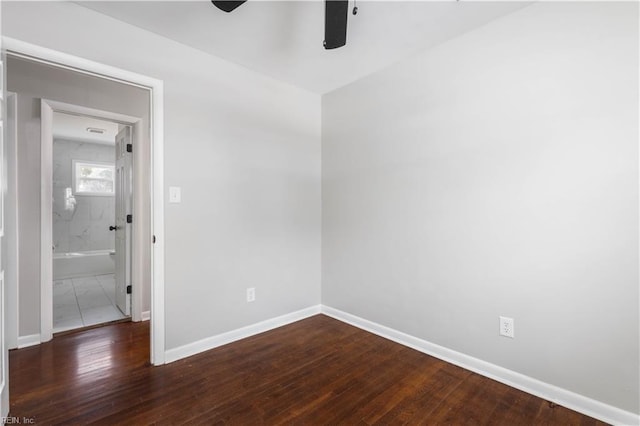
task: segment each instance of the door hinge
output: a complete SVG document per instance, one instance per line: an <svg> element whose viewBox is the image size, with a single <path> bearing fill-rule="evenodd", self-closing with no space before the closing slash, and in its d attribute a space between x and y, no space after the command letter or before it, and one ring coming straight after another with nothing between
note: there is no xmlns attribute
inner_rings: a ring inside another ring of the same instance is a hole
<svg viewBox="0 0 640 426"><path fill-rule="evenodd" d="M131 285L127 285L126 289L126 293L129 294L133 293L132 292L132 287Z"/></svg>
<svg viewBox="0 0 640 426"><path fill-rule="evenodd" d="M129 214L126 217L126 223L130 223L128 224L132 223L132 216L133 215Z"/></svg>
<svg viewBox="0 0 640 426"><path fill-rule="evenodd" d="M156 242L156 237L157 236L153 235L153 238L152 241L154 245Z"/></svg>
<svg viewBox="0 0 640 426"><path fill-rule="evenodd" d="M131 145L130 143L126 145L126 151L130 153L132 152L132 143Z"/></svg>

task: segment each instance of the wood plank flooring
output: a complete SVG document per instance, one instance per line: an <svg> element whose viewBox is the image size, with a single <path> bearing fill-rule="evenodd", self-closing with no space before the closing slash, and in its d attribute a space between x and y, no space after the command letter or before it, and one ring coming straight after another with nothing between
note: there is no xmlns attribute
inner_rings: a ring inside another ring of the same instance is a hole
<svg viewBox="0 0 640 426"><path fill-rule="evenodd" d="M57 337L45 344L10 352L10 376L11 416L33 418L37 424L204 424L267 425L275 424L338 425L404 424L587 425L604 424L593 419L559 406L552 407L548 402L322 315L316 316L161 367L149 365L149 323L124 323Z"/></svg>

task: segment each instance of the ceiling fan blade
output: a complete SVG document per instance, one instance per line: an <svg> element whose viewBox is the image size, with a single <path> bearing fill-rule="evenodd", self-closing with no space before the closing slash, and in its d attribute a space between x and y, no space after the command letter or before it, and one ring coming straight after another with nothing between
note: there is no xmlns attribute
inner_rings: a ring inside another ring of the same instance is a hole
<svg viewBox="0 0 640 426"><path fill-rule="evenodd" d="M324 45L325 49L332 49L344 46L346 43L348 4L348 0L325 0L325 34Z"/></svg>
<svg viewBox="0 0 640 426"><path fill-rule="evenodd" d="M245 0L236 1L228 0L212 0L212 2L216 7L225 12L230 12L234 10L241 5L247 1Z"/></svg>

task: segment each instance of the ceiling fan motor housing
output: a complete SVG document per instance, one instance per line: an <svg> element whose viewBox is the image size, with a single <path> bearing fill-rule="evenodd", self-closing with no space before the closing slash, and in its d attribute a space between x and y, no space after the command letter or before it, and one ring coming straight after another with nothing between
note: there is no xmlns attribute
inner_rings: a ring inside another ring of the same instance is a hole
<svg viewBox="0 0 640 426"><path fill-rule="evenodd" d="M325 34L324 45L325 49L333 49L341 47L346 44L348 5L348 0L325 0Z"/></svg>
<svg viewBox="0 0 640 426"><path fill-rule="evenodd" d="M325 36L323 44L326 49L333 49L341 47L346 44L347 23L348 9L348 0L325 0ZM247 1L245 0L211 0L214 5L219 9L227 13L231 12ZM354 15L358 12L355 6L353 12Z"/></svg>

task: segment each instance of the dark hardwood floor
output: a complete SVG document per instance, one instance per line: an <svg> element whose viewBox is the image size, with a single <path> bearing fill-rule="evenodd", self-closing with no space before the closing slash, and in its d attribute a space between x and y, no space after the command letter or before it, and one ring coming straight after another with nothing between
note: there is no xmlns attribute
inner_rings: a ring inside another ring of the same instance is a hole
<svg viewBox="0 0 640 426"><path fill-rule="evenodd" d="M594 425L603 423L559 406L551 406L548 402L322 315L299 322L160 367L149 366L149 323L124 323L57 337L45 344L10 352L10 376L11 416L33 418L37 424L234 424L247 425L270 424L325 424L330 425L407 424Z"/></svg>

